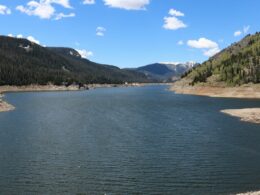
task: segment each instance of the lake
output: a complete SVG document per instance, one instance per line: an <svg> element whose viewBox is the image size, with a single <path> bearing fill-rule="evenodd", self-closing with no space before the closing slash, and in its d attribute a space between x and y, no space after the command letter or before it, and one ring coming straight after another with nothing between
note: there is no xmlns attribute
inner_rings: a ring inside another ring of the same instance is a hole
<svg viewBox="0 0 260 195"><path fill-rule="evenodd" d="M177 95L167 90L167 86L146 86L133 88L106 88L87 91L69 92L10 93L5 95L5 99L17 108L12 112L0 113L0 194L88 194L92 195L159 194L167 195L178 194L231 194L256 190L260 190L260 125L242 122L237 118L231 117L219 112L224 109L260 107L260 100L252 100L215 98L186 95Z"/></svg>

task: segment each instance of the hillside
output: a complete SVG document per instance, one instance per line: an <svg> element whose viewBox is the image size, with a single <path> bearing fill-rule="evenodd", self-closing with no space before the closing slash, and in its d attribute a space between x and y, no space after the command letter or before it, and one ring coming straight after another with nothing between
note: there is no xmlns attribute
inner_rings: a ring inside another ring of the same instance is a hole
<svg viewBox="0 0 260 195"><path fill-rule="evenodd" d="M188 62L186 63L157 63L151 64L137 68L136 70L139 72L143 73L149 78L155 80L159 82L171 82L179 79L184 73L192 68L197 64L193 62Z"/></svg>
<svg viewBox="0 0 260 195"><path fill-rule="evenodd" d="M250 83L260 83L260 33L256 33L255 35L249 35L244 38L240 41L223 50L205 62L189 71L183 75L183 79L179 83L185 84L194 85L202 84L218 86L236 86L245 84Z"/></svg>
<svg viewBox="0 0 260 195"><path fill-rule="evenodd" d="M147 82L148 80L145 75L131 70L125 70L112 66L95 63L81 57L79 53L75 50L70 48L50 48L41 46L24 39L20 39L3 36L0 36L0 85L18 85L16 86L24 85L37 84L44 85L50 83L57 85L65 84L68 85L74 83L80 84L97 83L113 83L136 82Z"/></svg>

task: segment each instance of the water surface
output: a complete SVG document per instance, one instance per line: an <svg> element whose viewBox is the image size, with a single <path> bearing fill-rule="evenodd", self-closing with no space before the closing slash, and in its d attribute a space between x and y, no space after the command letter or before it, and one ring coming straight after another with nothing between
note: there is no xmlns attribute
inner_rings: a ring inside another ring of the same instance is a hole
<svg viewBox="0 0 260 195"><path fill-rule="evenodd" d="M213 98L175 94L166 90L167 86L147 86L138 88L115 88L76 92L22 93L14 93L6 94L5 100L16 106L15 112L0 113L0 188L1 194L65 194L116 195L131 194L230 194L260 189L260 129L259 125L238 121L240 120L218 112L222 109L260 107L260 100L248 100Z"/></svg>

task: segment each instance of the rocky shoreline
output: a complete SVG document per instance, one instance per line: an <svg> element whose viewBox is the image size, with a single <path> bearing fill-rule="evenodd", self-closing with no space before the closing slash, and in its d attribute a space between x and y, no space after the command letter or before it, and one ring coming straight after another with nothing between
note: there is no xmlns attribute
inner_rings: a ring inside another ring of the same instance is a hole
<svg viewBox="0 0 260 195"><path fill-rule="evenodd" d="M10 104L9 104L6 102L2 100L3 96L3 95L0 94L0 112L5 112L10 111L15 109L14 106L13 106Z"/></svg>
<svg viewBox="0 0 260 195"><path fill-rule="evenodd" d="M177 94L185 94L206 96L213 97L238 98L255 98L260 99L260 85L246 85L239 87L224 87L198 86L194 87L190 86L178 85L180 84L175 84L169 88ZM47 85L43 85L17 86L0 86L0 112L5 112L14 110L15 108L14 106L8 103L3 100L3 93L10 92L27 92L62 91L73 91L93 89L99 88L120 87L139 87L147 84L135 83L129 83L131 84L125 83L127 84L92 84L81 87L77 85L65 86ZM239 117L242 121L260 124L260 108L246 108L244 109L236 109L222 110L221 112L235 117Z"/></svg>
<svg viewBox="0 0 260 195"><path fill-rule="evenodd" d="M173 91L178 94L185 94L196 95L212 97L233 98L243 98L256 99L260 99L260 84L250 84L237 87L230 87L214 86L210 86L204 85L206 86L201 85L195 86L184 85L180 85L177 83L170 87L171 92L172 91Z"/></svg>
<svg viewBox="0 0 260 195"><path fill-rule="evenodd" d="M61 91L73 91L86 90L99 88L126 87L138 87L143 86L146 84L138 83L127 83L123 84L92 84L81 86L77 85L63 86L59 86L50 84L48 85L38 85L18 86L0 86L0 112L4 112L11 111L15 109L15 107L8 103L3 100L3 94L9 92L42 92Z"/></svg>
<svg viewBox="0 0 260 195"><path fill-rule="evenodd" d="M260 99L260 84L249 84L236 87L214 86L206 85L200 84L202 85L192 86L188 85L186 82L178 81L170 87L170 90L173 91L178 94L184 94L195 95L212 97L227 98L237 98L256 99ZM260 108L246 108L244 109L237 109L223 110L220 112L236 117L240 118L242 121L260 124Z"/></svg>
<svg viewBox="0 0 260 195"><path fill-rule="evenodd" d="M249 122L254 123L260 124L260 108L248 108L246 109L233 109L221 110L221 112L227 114L231 116L237 117L241 119L241 121Z"/></svg>
<svg viewBox="0 0 260 195"><path fill-rule="evenodd" d="M240 193L236 195L260 195L260 191L256 191L254 192Z"/></svg>
<svg viewBox="0 0 260 195"><path fill-rule="evenodd" d="M64 86L46 85L42 86L36 85L32 85L28 86L0 86L0 112L5 112L14 110L15 108L14 106L8 103L3 100L3 93L10 92L22 92L39 91L75 91L79 90L79 87L75 85L73 86L67 86L69 87Z"/></svg>

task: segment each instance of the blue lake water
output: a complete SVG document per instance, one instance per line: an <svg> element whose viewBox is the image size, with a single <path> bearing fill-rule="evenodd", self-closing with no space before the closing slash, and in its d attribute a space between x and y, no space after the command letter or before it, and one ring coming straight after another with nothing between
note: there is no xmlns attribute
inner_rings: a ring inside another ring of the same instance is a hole
<svg viewBox="0 0 260 195"><path fill-rule="evenodd" d="M213 98L185 95L177 95L167 90L167 86L147 86L136 88L112 88L73 92L17 93L10 93L5 95L5 99L16 107L15 111L0 114L0 194L88 194L92 195L159 194L167 195L178 194L231 194L255 190L260 190L260 125L243 122L219 112L221 109L260 107L260 100L254 100Z"/></svg>

